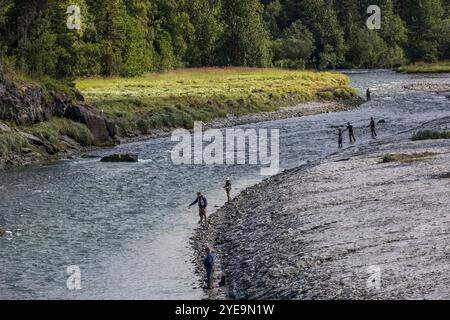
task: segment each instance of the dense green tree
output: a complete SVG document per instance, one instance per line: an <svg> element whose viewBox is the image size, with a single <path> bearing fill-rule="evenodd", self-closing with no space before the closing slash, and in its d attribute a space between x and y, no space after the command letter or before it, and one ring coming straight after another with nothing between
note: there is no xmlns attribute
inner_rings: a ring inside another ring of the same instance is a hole
<svg viewBox="0 0 450 320"><path fill-rule="evenodd" d="M127 33L127 19L128 17L125 5L123 0L89 0L89 6L90 12L94 18L94 22L96 27L96 33L93 40L99 44L100 48L100 57L101 73L108 76L120 74L123 67L123 53L129 39Z"/></svg>
<svg viewBox="0 0 450 320"><path fill-rule="evenodd" d="M263 0L264 5L263 18L266 24L271 37L275 39L280 37L282 32L281 28L278 24L278 20L282 12L282 6L279 0L269 1L264 2Z"/></svg>
<svg viewBox="0 0 450 320"><path fill-rule="evenodd" d="M272 45L274 54L275 65L279 67L296 68L304 68L306 64L310 62L310 58L314 48L314 38L312 33L302 24L300 20L296 20L289 28L285 29L281 38L274 40Z"/></svg>
<svg viewBox="0 0 450 320"><path fill-rule="evenodd" d="M186 61L189 66L211 66L217 64L217 52L220 40L223 36L224 24L221 18L221 11L222 9L220 0L193 0L186 3L186 11L188 14L193 27L193 35L190 40L191 40L186 53Z"/></svg>
<svg viewBox="0 0 450 320"><path fill-rule="evenodd" d="M366 26L366 21L369 16L366 10L372 1L360 1L358 7L354 1L340 0L342 5L347 4L347 10L342 11L340 20L344 27L346 34L346 39L351 39L351 41L347 41L347 46L346 61L349 66L361 68L362 67L370 68L375 67L391 67L399 65L405 62L404 52L402 47L406 40L406 29L400 17L394 13L392 0L383 0L376 2L381 9L381 30L369 30ZM360 12L364 13L358 16ZM354 6L350 6L353 2Z"/></svg>
<svg viewBox="0 0 450 320"><path fill-rule="evenodd" d="M344 34L340 25L337 19L336 13L334 10L332 1L318 0L305 0L300 3L300 19L314 35L315 39L314 61L319 69L330 68L335 68L344 62L345 53L346 49L344 39Z"/></svg>
<svg viewBox="0 0 450 320"><path fill-rule="evenodd" d="M436 31L440 30L440 26L443 20L444 11L440 0L404 0L401 9L402 16L408 27L409 33L409 42L407 46L409 55L412 60L436 61L439 57L439 38L441 35Z"/></svg>
<svg viewBox="0 0 450 320"><path fill-rule="evenodd" d="M450 59L450 0L205 0L0 0L0 64L8 65L37 77L45 76L70 79L81 76L102 75L136 76L148 71L165 70L183 66L202 66L225 65L264 67L272 65L293 68L314 67L320 69L343 67L392 67L410 61ZM369 30L366 26L368 5L380 5L382 16L382 26L380 30ZM81 29L71 29L66 26L68 5L78 5L81 10Z"/></svg>
<svg viewBox="0 0 450 320"><path fill-rule="evenodd" d="M263 7L257 0L249 0L245 1L237 0L223 0L222 6L223 8L222 17L225 23L225 31L223 34L221 49L222 57L222 63L226 65L262 67L271 65L271 57L269 35L263 20L262 15Z"/></svg>

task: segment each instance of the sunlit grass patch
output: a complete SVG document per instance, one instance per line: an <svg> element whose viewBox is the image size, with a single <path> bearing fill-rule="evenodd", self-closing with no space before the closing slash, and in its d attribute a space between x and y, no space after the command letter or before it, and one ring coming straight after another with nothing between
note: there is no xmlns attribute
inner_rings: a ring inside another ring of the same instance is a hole
<svg viewBox="0 0 450 320"><path fill-rule="evenodd" d="M21 149L29 146L28 140L23 137L18 133L13 131L9 132L0 132L0 156L4 157L14 153L15 154L19 154L23 151Z"/></svg>
<svg viewBox="0 0 450 320"><path fill-rule="evenodd" d="M350 85L348 77L342 74L329 72L321 73L317 72L274 69L235 68L201 68L197 69L181 69L163 73L150 73L138 78L103 78L83 79L76 82L77 88L82 91L88 101L94 104L116 123L122 136L137 130L144 133L151 129L163 127L179 127L192 128L194 120L207 122L215 118L224 117L228 114L241 115L266 111L275 111L282 107L317 100L321 101L325 100L348 99L356 96L356 92Z"/></svg>

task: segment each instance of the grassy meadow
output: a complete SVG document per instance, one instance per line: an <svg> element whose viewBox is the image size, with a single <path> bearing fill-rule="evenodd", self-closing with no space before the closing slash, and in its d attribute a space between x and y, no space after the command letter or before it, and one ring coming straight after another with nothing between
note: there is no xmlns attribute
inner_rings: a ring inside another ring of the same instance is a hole
<svg viewBox="0 0 450 320"><path fill-rule="evenodd" d="M162 73L151 73L135 78L92 78L76 80L76 86L84 95L87 101L93 104L117 124L120 135L125 136L138 132L145 134L154 129L165 127L177 127L192 128L194 121L208 122L215 118L224 117L230 114L241 115L266 111L275 111L282 107L309 101L347 99L354 97L357 93L350 86L348 77L339 73L285 70L277 69L229 68L201 68L199 69L183 69Z"/></svg>
<svg viewBox="0 0 450 320"><path fill-rule="evenodd" d="M416 63L409 65L403 66L399 68L398 69L399 72L408 73L450 73L450 61L440 61L442 62L430 63Z"/></svg>

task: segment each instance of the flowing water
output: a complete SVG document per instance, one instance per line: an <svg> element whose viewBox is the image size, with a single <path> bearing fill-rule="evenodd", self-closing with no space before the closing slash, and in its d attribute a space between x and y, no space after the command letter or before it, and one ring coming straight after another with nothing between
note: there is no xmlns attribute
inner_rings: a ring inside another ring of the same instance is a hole
<svg viewBox="0 0 450 320"><path fill-rule="evenodd" d="M81 159L62 161L38 167L0 172L0 226L12 232L5 237L0 238L0 299L200 299L204 297L203 289L198 287L198 277L194 272L189 238L198 222L197 208L187 209L187 205L194 200L196 191L202 190L208 198L210 212L225 202L224 180L228 175L232 179L234 195L244 188L261 181L260 167L252 165L189 165L177 166L171 163L170 152L175 143L169 137L124 145L94 153L101 155L117 152L139 153L140 161L132 164L100 163L98 159ZM366 72L349 72L353 85L363 95L367 87L373 88L372 100L356 110L247 125L242 128L280 129L280 164L282 169L294 167L335 152L337 145L334 126L343 125L349 121L355 126L356 147L372 142L368 126L370 116L387 121L378 127L379 140L416 127L422 123L450 115L450 100L443 94L407 91L402 86L408 83L450 83L449 74L435 75L403 75L381 70ZM68 290L66 282L69 277L65 270L72 265L79 266L81 273L81 290Z"/></svg>

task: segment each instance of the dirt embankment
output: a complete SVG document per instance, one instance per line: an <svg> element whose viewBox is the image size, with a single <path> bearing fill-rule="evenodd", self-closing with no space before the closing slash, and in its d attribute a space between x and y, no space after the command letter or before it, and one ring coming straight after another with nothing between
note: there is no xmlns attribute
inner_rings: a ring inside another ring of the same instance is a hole
<svg viewBox="0 0 450 320"><path fill-rule="evenodd" d="M198 271L202 273L201 258L205 245L213 245L218 255L216 282L224 275L228 286L209 291L210 298L263 299L450 299L450 179L450 140L410 141L411 132L382 143L375 143L357 150L351 148L314 163L282 173L244 191L234 199L233 204L222 208L210 217L210 228L198 230L192 239ZM382 163L383 155L398 153L412 154L424 152L435 154L419 161Z"/></svg>

